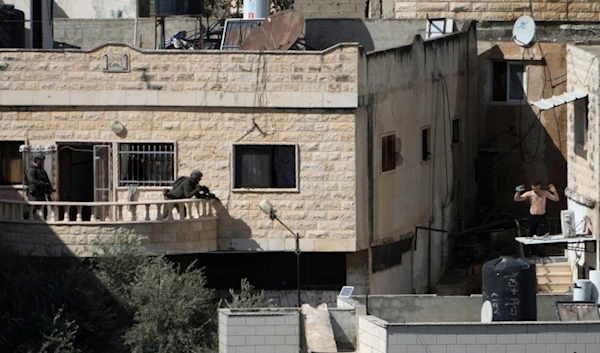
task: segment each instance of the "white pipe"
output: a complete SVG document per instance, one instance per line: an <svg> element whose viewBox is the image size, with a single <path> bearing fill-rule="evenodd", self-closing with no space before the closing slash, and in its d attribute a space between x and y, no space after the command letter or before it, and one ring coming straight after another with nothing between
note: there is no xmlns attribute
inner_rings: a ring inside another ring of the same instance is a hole
<svg viewBox="0 0 600 353"><path fill-rule="evenodd" d="M270 13L270 0L245 0L243 6L243 19L264 19L268 17Z"/></svg>

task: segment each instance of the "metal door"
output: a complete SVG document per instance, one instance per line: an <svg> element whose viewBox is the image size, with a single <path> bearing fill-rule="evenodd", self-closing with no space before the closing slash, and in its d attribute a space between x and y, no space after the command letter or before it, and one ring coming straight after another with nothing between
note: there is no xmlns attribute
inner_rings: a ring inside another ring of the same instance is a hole
<svg viewBox="0 0 600 353"><path fill-rule="evenodd" d="M93 156L94 160L93 169L94 175L93 179L94 183L94 202L107 202L111 201L111 153L109 145L93 145ZM94 215L97 220L104 220L108 217L110 217L110 207L96 205Z"/></svg>

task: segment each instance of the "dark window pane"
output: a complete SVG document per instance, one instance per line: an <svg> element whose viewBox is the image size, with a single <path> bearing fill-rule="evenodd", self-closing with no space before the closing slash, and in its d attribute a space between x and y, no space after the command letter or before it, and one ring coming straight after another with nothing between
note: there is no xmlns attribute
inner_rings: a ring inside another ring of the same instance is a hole
<svg viewBox="0 0 600 353"><path fill-rule="evenodd" d="M492 97L493 101L507 101L507 66L506 62L493 62L493 88Z"/></svg>
<svg viewBox="0 0 600 353"><path fill-rule="evenodd" d="M23 183L23 177L24 173L22 161L22 156L18 149L20 145L25 143L22 141L4 141L0 143L0 185L14 185Z"/></svg>
<svg viewBox="0 0 600 353"><path fill-rule="evenodd" d="M157 186L171 185L174 180L174 155L175 153L174 144L166 143L155 143L143 144L120 144L119 151L120 186L132 185Z"/></svg>
<svg viewBox="0 0 600 353"><path fill-rule="evenodd" d="M452 122L452 143L457 143L461 142L461 120L459 119L454 119Z"/></svg>
<svg viewBox="0 0 600 353"><path fill-rule="evenodd" d="M382 172L383 172L395 169L396 160L395 143L395 135L390 135L382 137Z"/></svg>
<svg viewBox="0 0 600 353"><path fill-rule="evenodd" d="M524 69L523 65L519 64L509 64L510 76L510 85L509 90L510 94L509 99L512 100L519 100L524 99L525 93L523 89L524 85L523 78L524 80Z"/></svg>
<svg viewBox="0 0 600 353"><path fill-rule="evenodd" d="M429 128L425 129L422 129L422 160L428 160L429 158L430 153L429 148Z"/></svg>
<svg viewBox="0 0 600 353"><path fill-rule="evenodd" d="M296 151L295 146L283 145L234 145L235 169L235 188L296 188Z"/></svg>

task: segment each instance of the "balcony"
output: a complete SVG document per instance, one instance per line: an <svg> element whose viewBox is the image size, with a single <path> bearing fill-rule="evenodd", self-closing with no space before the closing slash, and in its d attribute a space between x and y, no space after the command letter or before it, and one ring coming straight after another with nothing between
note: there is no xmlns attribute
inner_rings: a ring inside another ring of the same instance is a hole
<svg viewBox="0 0 600 353"><path fill-rule="evenodd" d="M0 199L0 243L11 245L24 254L35 256L59 256L64 255L86 257L102 251L103 246L121 243L125 241L138 241L147 249L149 254L180 254L217 251L217 215L214 201L197 199L148 201L136 202L30 202ZM164 219L163 214L165 209L170 210ZM48 216L43 216L44 207ZM25 214L32 215L25 220Z"/></svg>

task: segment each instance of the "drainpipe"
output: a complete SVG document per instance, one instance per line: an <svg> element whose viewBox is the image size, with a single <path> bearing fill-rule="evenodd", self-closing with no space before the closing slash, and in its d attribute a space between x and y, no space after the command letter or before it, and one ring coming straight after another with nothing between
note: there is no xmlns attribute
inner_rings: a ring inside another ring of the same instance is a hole
<svg viewBox="0 0 600 353"><path fill-rule="evenodd" d="M431 293L432 262L432 244L431 228L434 224L435 208L435 169L437 133L439 98L439 83L436 84L435 107L433 120L434 120L432 135L433 143L432 153L431 174L430 201L431 212L428 224L428 256L427 254L428 262L428 275L427 294ZM435 77L432 77L432 82L439 82L439 78Z"/></svg>
<svg viewBox="0 0 600 353"><path fill-rule="evenodd" d="M374 223L374 180L373 173L374 169L373 164L373 115L375 100L369 97L367 105L367 183L368 181L367 190L367 215L368 237L368 276L366 296L365 307L366 305L366 314L369 315L369 297L372 272L372 248L374 228L373 221Z"/></svg>

